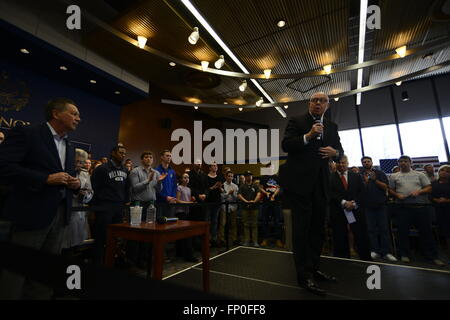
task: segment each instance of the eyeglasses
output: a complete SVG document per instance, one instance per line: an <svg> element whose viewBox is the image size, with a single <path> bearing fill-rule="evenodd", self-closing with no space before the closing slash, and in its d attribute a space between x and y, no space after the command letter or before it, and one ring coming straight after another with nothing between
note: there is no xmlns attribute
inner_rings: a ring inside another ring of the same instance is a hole
<svg viewBox="0 0 450 320"><path fill-rule="evenodd" d="M312 98L311 97L310 102L315 103L319 102L322 103L327 103L330 101L326 98Z"/></svg>

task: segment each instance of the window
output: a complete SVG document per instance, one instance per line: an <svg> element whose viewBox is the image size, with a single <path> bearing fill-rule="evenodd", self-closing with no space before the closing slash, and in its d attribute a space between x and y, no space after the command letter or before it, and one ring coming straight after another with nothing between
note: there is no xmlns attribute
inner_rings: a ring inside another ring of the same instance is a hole
<svg viewBox="0 0 450 320"><path fill-rule="evenodd" d="M398 124L399 126L402 142L404 154L411 157L415 157L438 156L440 162L444 162L448 161L445 150L440 124L438 119L430 119L432 120L417 121Z"/></svg>
<svg viewBox="0 0 450 320"><path fill-rule="evenodd" d="M445 132L447 141L447 143L450 143L450 117L444 117L442 118Z"/></svg>
<svg viewBox="0 0 450 320"><path fill-rule="evenodd" d="M339 131L340 140L345 154L347 155L350 167L353 166L361 166L361 162L360 160L362 156L361 145L360 140L359 129L354 129L352 130L347 130Z"/></svg>
<svg viewBox="0 0 450 320"><path fill-rule="evenodd" d="M361 129L362 136L363 140L364 151L365 155L371 157L373 161L373 165L379 165L379 159L398 159L400 155L400 150L397 132L395 123L391 125L388 125L364 128Z"/></svg>

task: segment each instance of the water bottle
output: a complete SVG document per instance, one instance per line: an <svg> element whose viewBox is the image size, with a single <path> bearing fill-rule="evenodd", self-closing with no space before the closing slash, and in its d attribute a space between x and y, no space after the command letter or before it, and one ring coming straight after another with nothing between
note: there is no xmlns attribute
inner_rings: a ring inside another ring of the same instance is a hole
<svg viewBox="0 0 450 320"><path fill-rule="evenodd" d="M156 208L154 205L153 201L151 201L150 204L147 209L146 214L146 222L149 223L155 223L156 221Z"/></svg>

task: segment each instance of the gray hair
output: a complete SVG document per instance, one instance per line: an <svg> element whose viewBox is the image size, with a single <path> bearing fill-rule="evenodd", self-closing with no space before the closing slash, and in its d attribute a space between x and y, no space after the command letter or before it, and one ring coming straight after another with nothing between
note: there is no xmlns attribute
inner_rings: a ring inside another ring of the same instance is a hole
<svg viewBox="0 0 450 320"><path fill-rule="evenodd" d="M76 148L75 151L75 157L82 161L83 162L85 162L88 158L88 154L85 150L78 148Z"/></svg>

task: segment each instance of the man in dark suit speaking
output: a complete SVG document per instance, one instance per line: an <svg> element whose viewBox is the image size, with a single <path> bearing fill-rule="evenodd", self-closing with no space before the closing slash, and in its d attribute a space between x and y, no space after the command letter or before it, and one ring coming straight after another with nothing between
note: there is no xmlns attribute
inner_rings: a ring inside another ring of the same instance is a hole
<svg viewBox="0 0 450 320"><path fill-rule="evenodd" d="M17 127L11 130L5 142L0 145L0 179L12 185L12 190L5 202L4 211L4 217L13 223L13 231L11 237L11 243L33 248L47 253L60 254L65 227L69 221L73 190L80 189L80 181L76 178L74 160L74 147L67 141L67 133L76 129L80 121L80 115L74 101L64 98L57 98L48 102L45 112L47 122L38 125ZM51 299L52 291L41 285L9 271L4 270L0 280L0 298L7 299Z"/></svg>
<svg viewBox="0 0 450 320"><path fill-rule="evenodd" d="M328 163L331 159L337 160L343 153L337 129L337 125L323 116L329 105L329 97L322 92L317 92L311 96L308 107L308 113L290 119L286 128L282 144L283 151L289 153L286 163L280 167L280 184L283 189L285 198L292 211L293 251L299 285L316 294L324 295L325 291L318 287L314 280L331 281L336 281L336 279L319 271L319 263L324 237L324 227L327 204L329 197L330 175Z"/></svg>

